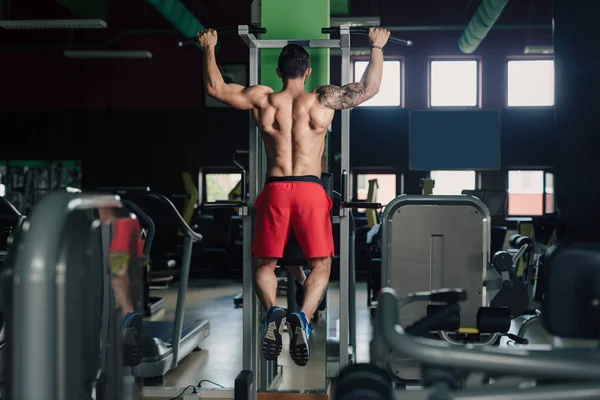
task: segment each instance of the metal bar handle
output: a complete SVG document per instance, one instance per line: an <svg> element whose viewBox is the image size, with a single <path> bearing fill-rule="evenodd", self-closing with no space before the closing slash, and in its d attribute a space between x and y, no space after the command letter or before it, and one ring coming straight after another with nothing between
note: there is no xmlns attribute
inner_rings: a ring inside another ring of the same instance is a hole
<svg viewBox="0 0 600 400"><path fill-rule="evenodd" d="M391 43L397 44L410 47L413 46L413 42L409 40L394 37L390 36L391 37L387 40ZM362 27L350 27L350 34L364 35L368 35L370 28ZM324 34L331 34L340 33L340 27L336 27L334 28L322 28L321 32Z"/></svg>
<svg viewBox="0 0 600 400"><path fill-rule="evenodd" d="M197 36L194 36L178 42L178 47L185 47L193 44L197 42L198 40ZM237 27L233 28L224 28L216 29L217 33L222 35L233 34L238 34L238 28ZM268 29L258 27L249 26L248 31L249 34L266 34Z"/></svg>

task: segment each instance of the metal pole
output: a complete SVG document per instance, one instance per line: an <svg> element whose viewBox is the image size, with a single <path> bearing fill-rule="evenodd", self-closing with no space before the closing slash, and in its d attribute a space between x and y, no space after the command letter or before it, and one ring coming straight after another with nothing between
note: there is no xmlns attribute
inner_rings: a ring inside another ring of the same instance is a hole
<svg viewBox="0 0 600 400"><path fill-rule="evenodd" d="M185 299L187 292L192 253L193 241L191 236L186 236L184 243L181 273L176 305L176 312L172 336L172 346L173 356L171 368L177 367L178 363L180 342L183 325L185 309Z"/></svg>
<svg viewBox="0 0 600 400"><path fill-rule="evenodd" d="M249 400L256 400L257 395L258 359L257 346L258 334L258 317L256 297L253 284L254 278L254 269L252 259L251 248L253 229L253 220L252 207L259 192L259 162L260 140L259 131L250 114L249 129L249 172L248 176L249 190L248 211L243 218L243 294L244 298L243 313L243 370L252 371L254 378L250 384L249 391L250 395ZM258 84L258 50L249 34L247 26L241 26L237 29L239 34L249 47L249 86Z"/></svg>
<svg viewBox="0 0 600 400"><path fill-rule="evenodd" d="M355 256L356 252L355 241L355 221L352 212L349 217L350 221L350 241L349 266L348 264L349 270L349 344L353 351L352 353L354 362L356 362L357 353L356 330L357 325L356 322L356 263Z"/></svg>
<svg viewBox="0 0 600 400"><path fill-rule="evenodd" d="M339 341L340 349L339 353L340 357L339 363L340 371L348 364L349 346L349 260L350 253L349 232L349 210L341 208L340 213L340 305L339 311L340 319L340 330ZM350 128L350 110L342 110L341 115L341 177L345 173L350 174ZM350 83L350 32L348 24L340 27L340 42L342 54L341 65L341 75L342 85ZM347 183L343 189L342 198L348 200L351 192L352 179L348 178Z"/></svg>

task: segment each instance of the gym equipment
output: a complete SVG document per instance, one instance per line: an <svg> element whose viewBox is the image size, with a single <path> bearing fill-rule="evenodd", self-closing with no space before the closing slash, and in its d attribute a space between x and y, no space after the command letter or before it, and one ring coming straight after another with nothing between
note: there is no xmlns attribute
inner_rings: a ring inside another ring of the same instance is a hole
<svg viewBox="0 0 600 400"><path fill-rule="evenodd" d="M185 47L196 43L198 40L197 35L178 42L179 47ZM239 28L221 28L219 29L215 29L216 32L221 35L226 34L237 34ZM257 27L250 25L248 28L248 33L253 34L266 34L267 30L264 28Z"/></svg>
<svg viewBox="0 0 600 400"><path fill-rule="evenodd" d="M497 251L492 258L492 265L495 270L500 276L500 280L495 280L496 286L500 288L490 302L490 306L495 307L507 306L510 311L511 316L515 318L523 315L530 306L530 297L527 286L521 279L516 276L516 272L514 267L516 263L520 259L520 255L516 258L512 256L506 251ZM488 279L486 282L486 288L493 288L494 283L493 279Z"/></svg>
<svg viewBox="0 0 600 400"><path fill-rule="evenodd" d="M3 277L6 281L4 299L9 301L7 324L8 362L7 399L38 399L42 389L44 398L50 400L72 400L85 398L108 399L124 399L124 391L129 384L131 396L136 396L135 382L126 376L122 364L121 341L121 312L115 306L107 261L110 226L97 220L92 212L99 208L122 208L117 196L109 195L70 194L57 191L44 196L15 238L15 245L11 250L11 264ZM135 268L136 259L129 266Z"/></svg>
<svg viewBox="0 0 600 400"><path fill-rule="evenodd" d="M482 285L488 278L488 267L490 240L490 217L486 206L478 199L472 196L402 195L387 204L382 221L382 287L391 287L404 295L414 292L439 289L446 287L466 287L473 295L461 309L459 317L460 328L477 328L477 310L488 305L488 301L493 295L489 289L485 290ZM397 381L405 383L419 380L419 367L410 360L398 356L389 358L388 370ZM403 308L401 318L408 324L413 323L426 314L426 306L421 304L412 304ZM451 342L463 340L460 334L441 331L440 335L442 339ZM497 339L497 335L482 335L478 338L484 343L492 343Z"/></svg>
<svg viewBox="0 0 600 400"><path fill-rule="evenodd" d="M186 357L193 351L198 349L203 340L210 335L210 322L202 319L184 323L185 299L187 291L193 244L202 241L202 236L193 230L185 221L172 202L162 194L142 190L133 191L117 190L117 194L128 204L133 203L144 212L137 215L145 227L153 223L156 231L162 234L169 232L175 235L180 231L184 233L185 237L181 267L180 280L174 321L144 321L143 330L143 358L142 365L132 368L135 377L154 378L160 382L168 371L176 367L182 359Z"/></svg>
<svg viewBox="0 0 600 400"><path fill-rule="evenodd" d="M150 296L150 289L166 289L175 277L168 273L168 269L173 268L177 263L173 260L169 260L165 262L167 270L167 275L161 271L154 271L153 268L157 264L157 260L152 258L157 255L151 253L154 248L156 231L155 226L151 218L138 206L134 203L126 199L121 198L122 203L134 214L139 216L139 218L142 223L142 238L144 242L143 253L144 262L143 275L144 288L143 295L144 312L145 316L150 316L158 312L164 308L165 302L163 298L158 296ZM148 187L106 187L99 190L115 193L125 194L131 191L149 191Z"/></svg>
<svg viewBox="0 0 600 400"><path fill-rule="evenodd" d="M256 392L268 390L276 374L273 365L266 364L260 356L257 346L259 334L259 311L253 285L253 266L251 252L253 225L251 207L241 207L240 214L243 218L244 240L243 248L244 282L244 300L243 329L245 333L243 340L243 369L251 371L257 378L251 385L252 400L256 400ZM350 345L350 278L349 274L350 254L350 212L347 201L352 189L348 183L350 144L349 124L350 118L350 110L342 110L341 115L341 176L342 180L341 191L342 203L339 216L340 236L340 307L339 364L338 371L349 363ZM290 43L294 43L311 48L341 48L341 84L348 84L351 80L350 45L351 29L347 24L333 30L340 33L340 39L333 40L329 39L291 41L287 40L258 40L252 32L252 28L248 26L238 26L238 33L249 49L249 86L259 84L259 50L266 48L281 48ZM250 127L249 132L249 182L248 205L252 205L264 184L266 172L266 160L260 132L249 112ZM359 206L355 208L367 208Z"/></svg>
<svg viewBox="0 0 600 400"><path fill-rule="evenodd" d="M4 161L6 170L5 189L5 196L18 210L24 214L29 214L33 206L39 202L46 192L58 189L77 188L81 188L81 169L79 161L61 160L63 161L47 161L25 160L23 161Z"/></svg>
<svg viewBox="0 0 600 400"><path fill-rule="evenodd" d="M151 218L135 203L127 199L121 199L123 205L127 208L140 219L145 233L143 250L144 274L144 280L143 301L145 316L150 316L164 308L165 301L162 297L150 296L149 292L152 284L151 269L151 261L150 254L155 235L155 225Z"/></svg>
<svg viewBox="0 0 600 400"><path fill-rule="evenodd" d="M20 229L26 217L9 201L4 197L0 197L0 268L2 267L8 255L8 250L13 240L13 236L16 231Z"/></svg>
<svg viewBox="0 0 600 400"><path fill-rule="evenodd" d="M370 27L354 27L350 26L348 29L351 35L360 35L369 36ZM412 41L394 37L390 36L387 42L391 43L409 47L413 45ZM340 33L341 29L345 29L343 26L338 28L337 27L333 28L322 28L322 34L333 34ZM374 28L379 28L378 26Z"/></svg>
<svg viewBox="0 0 600 400"><path fill-rule="evenodd" d="M399 319L400 308L416 300L433 301L437 291L416 293L400 298L393 289L387 288L383 290L378 302L377 316L371 347L371 362L377 365L384 364L390 348L423 365L421 372L424 390L403 392L398 398L461 399L490 398L501 399L587 399L600 397L600 353L597 348L600 335L598 305L597 300L600 294L600 245L593 243L571 243L551 248L548 257L548 277L542 320L550 335L555 335L552 345L530 345L526 347L513 343L509 348L486 348L470 346L457 346L442 342L410 336L408 328L403 328ZM474 373L484 373L488 377L476 387L466 386L467 380ZM490 384L490 378L496 380L504 377L520 378L511 386ZM353 399L350 395L343 397L337 395L347 393L349 382L340 382L345 388L336 388L335 400ZM454 289L445 289L446 294L454 292L457 297L465 291ZM524 326L530 321L539 321L540 316L533 316L525 321ZM446 298L443 303L457 303L459 299ZM432 316L428 316L419 323L425 324ZM386 397L375 398L381 400Z"/></svg>
<svg viewBox="0 0 600 400"><path fill-rule="evenodd" d="M481 399L485 398L504 399L586 399L599 397L600 355L597 350L581 348L551 348L540 346L526 350L458 346L434 340L415 337L400 325L400 308L414 301L433 301L437 293L445 291L445 303L451 306L463 299L467 292L457 289L416 293L400 298L391 288L385 288L379 298L376 323L371 344L371 363L378 365L385 362L389 348L422 364L421 373L423 388L418 390L403 391L396 396L388 392L389 383L382 374L372 367L354 364L341 373L339 377L352 376L352 380L340 379L334 389L334 400L356 400L362 388L352 384L358 378L379 394L369 397L375 400L406 399ZM521 377L512 387L507 384L497 385L489 384L490 378L498 379L504 377ZM597 270L600 266L597 247L593 256L588 248L583 251L590 257L587 266ZM465 386L469 377L475 373L484 373L487 378L479 384ZM420 324L435 325L432 316L421 319ZM448 298L454 292L455 299Z"/></svg>

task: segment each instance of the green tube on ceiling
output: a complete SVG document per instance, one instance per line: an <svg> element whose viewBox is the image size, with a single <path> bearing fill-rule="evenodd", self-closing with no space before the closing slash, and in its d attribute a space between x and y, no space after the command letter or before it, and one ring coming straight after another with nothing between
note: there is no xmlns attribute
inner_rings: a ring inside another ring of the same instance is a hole
<svg viewBox="0 0 600 400"><path fill-rule="evenodd" d="M174 26L185 38L192 37L205 28L185 6L178 0L148 0L149 5L150 4ZM197 42L195 46L201 48ZM216 49L218 51L218 45Z"/></svg>
<svg viewBox="0 0 600 400"><path fill-rule="evenodd" d="M461 51L466 54L472 54L478 47L487 35L502 13L505 7L508 3L508 0L483 0L469 23L465 29L458 42L458 46Z"/></svg>

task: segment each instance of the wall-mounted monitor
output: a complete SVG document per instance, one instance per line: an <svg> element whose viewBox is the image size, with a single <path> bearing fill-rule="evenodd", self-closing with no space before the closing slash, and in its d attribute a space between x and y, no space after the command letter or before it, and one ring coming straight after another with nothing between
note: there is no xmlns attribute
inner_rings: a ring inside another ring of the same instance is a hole
<svg viewBox="0 0 600 400"><path fill-rule="evenodd" d="M412 110L409 115L409 169L414 170L497 170L501 169L500 154L501 143L500 124L500 110L453 110L429 109L427 110Z"/></svg>

